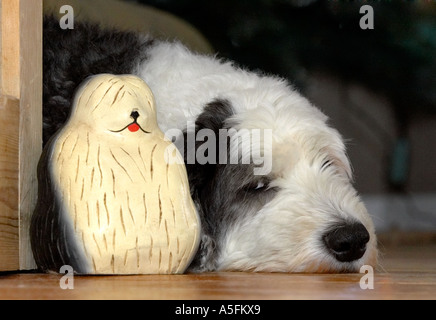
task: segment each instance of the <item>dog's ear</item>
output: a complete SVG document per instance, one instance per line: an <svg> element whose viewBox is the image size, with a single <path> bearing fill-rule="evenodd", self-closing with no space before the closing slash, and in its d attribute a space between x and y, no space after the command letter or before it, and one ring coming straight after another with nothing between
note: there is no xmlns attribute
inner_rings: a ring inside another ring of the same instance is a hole
<svg viewBox="0 0 436 320"><path fill-rule="evenodd" d="M210 206L210 200L213 193L213 186L219 164L219 152L228 152L228 150L219 150L219 130L226 127L226 120L230 118L234 113L230 103L225 100L216 100L207 104L200 115L196 119L195 126L184 131L183 138L183 154L188 176L191 194L202 222L202 235L200 247L189 269L192 271L201 271L214 270L216 261L214 259L216 248L214 237L214 228L209 219L205 214ZM213 155L205 154L210 161L203 163L197 162L197 151L205 142L210 147L215 147ZM209 134L213 132L215 138L212 146L211 141L197 141L196 137L199 132L206 129Z"/></svg>
<svg viewBox="0 0 436 320"><path fill-rule="evenodd" d="M234 113L230 103L226 100L214 100L206 105L202 112L197 118L195 124L195 132L190 132L188 127L184 132L183 140L184 146L184 158L187 170L192 195L195 200L199 200L200 194L207 190L207 186L214 178L216 172L217 164L219 164L219 152L227 152L227 150L220 150L219 145L219 130L225 127L226 120L231 117ZM197 141L196 137L199 132L207 128L209 133L213 132L215 137L214 153L211 155L207 153L212 150L206 150L206 155L209 160L205 163L199 163L197 160L197 152L200 146L206 143L211 147L211 142L205 138L205 141Z"/></svg>
<svg viewBox="0 0 436 320"><path fill-rule="evenodd" d="M218 130L224 128L226 120L231 117L234 113L230 102L226 100L221 100L219 99L207 104L204 108L202 113L197 117L196 122L196 130L206 129L210 129L217 133L218 133Z"/></svg>

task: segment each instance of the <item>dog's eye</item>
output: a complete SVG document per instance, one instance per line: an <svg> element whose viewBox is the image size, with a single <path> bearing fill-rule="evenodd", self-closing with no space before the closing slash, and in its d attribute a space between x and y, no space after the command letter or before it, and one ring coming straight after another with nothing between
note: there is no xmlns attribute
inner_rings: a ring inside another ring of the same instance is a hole
<svg viewBox="0 0 436 320"><path fill-rule="evenodd" d="M263 181L259 181L257 185L254 189L256 190L261 189L265 187L265 183Z"/></svg>
<svg viewBox="0 0 436 320"><path fill-rule="evenodd" d="M268 189L269 187L269 181L265 180L259 180L259 181L249 184L244 187L245 192L260 192Z"/></svg>
<svg viewBox="0 0 436 320"><path fill-rule="evenodd" d="M321 167L321 170L324 170L331 166L333 163L331 160L328 160L324 161Z"/></svg>

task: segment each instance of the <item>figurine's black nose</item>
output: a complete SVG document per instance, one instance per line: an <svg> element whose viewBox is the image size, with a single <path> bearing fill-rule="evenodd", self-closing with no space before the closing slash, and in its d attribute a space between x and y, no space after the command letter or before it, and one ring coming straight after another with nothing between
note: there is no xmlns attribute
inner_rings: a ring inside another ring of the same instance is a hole
<svg viewBox="0 0 436 320"><path fill-rule="evenodd" d="M366 245L370 238L369 234L365 227L361 223L357 222L358 223L351 223L343 225L340 225L324 234L323 239L325 245L336 259L341 262L350 262L361 258L364 254L366 250Z"/></svg>
<svg viewBox="0 0 436 320"><path fill-rule="evenodd" d="M134 111L132 112L131 113L130 117L132 117L136 123L137 118L139 117L139 113L136 111Z"/></svg>

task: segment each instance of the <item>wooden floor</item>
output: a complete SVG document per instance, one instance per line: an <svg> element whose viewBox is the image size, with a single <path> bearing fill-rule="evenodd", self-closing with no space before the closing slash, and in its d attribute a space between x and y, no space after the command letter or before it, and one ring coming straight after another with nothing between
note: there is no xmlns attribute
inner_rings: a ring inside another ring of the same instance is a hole
<svg viewBox="0 0 436 320"><path fill-rule="evenodd" d="M236 272L176 275L114 276L74 276L74 289L64 290L60 288L61 275L50 274L0 273L0 299L147 299L182 300L197 299L205 300L214 299L257 299L261 300L282 299L436 299L436 244L429 244L422 246L403 246L392 248L382 248L381 269L374 275L374 289L361 290L360 281L363 274L318 274L240 273Z"/></svg>

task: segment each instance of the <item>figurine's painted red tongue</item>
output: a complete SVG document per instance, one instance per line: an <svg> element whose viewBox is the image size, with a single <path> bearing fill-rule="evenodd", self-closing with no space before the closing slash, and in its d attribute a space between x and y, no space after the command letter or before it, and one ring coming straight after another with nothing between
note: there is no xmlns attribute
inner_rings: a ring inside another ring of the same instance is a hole
<svg viewBox="0 0 436 320"><path fill-rule="evenodd" d="M139 126L137 123L133 123L129 125L128 128L130 132L134 132L138 131L140 127Z"/></svg>

